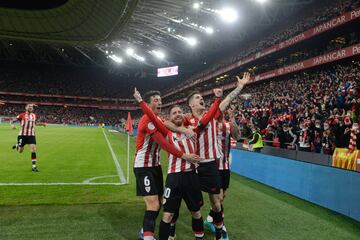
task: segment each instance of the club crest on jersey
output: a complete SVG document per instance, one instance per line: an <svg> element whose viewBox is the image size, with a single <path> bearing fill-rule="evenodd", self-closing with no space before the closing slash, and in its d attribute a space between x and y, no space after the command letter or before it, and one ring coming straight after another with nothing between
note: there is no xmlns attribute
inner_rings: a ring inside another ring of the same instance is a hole
<svg viewBox="0 0 360 240"><path fill-rule="evenodd" d="M149 128L147 129L154 130L155 128L155 127L153 123L151 122L149 122L147 126Z"/></svg>
<svg viewBox="0 0 360 240"><path fill-rule="evenodd" d="M146 186L148 187L145 187L146 192L149 193L151 189L151 186Z"/></svg>

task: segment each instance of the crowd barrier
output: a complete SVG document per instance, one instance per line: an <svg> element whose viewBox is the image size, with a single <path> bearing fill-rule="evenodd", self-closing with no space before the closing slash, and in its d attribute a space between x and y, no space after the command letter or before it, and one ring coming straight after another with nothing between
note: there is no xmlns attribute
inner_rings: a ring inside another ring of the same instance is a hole
<svg viewBox="0 0 360 240"><path fill-rule="evenodd" d="M236 149L231 149L232 161L231 166L232 172L275 188L295 196L321 206L342 214L354 219L360 222L360 193L359 189L360 183L360 173L313 163L306 162L283 157L275 156Z"/></svg>

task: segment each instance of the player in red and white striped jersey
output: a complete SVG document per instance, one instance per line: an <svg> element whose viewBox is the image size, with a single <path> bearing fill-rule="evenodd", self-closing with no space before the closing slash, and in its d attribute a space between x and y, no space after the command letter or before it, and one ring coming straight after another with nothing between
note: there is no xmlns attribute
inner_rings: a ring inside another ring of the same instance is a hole
<svg viewBox="0 0 360 240"><path fill-rule="evenodd" d="M233 141L239 141L241 136L239 128L235 120L234 114L235 106L231 106L226 112L222 113L219 111L216 116L218 118L217 141L220 152L220 157L217 161L217 166L219 171L220 181L220 195L221 203L222 215L224 218L224 209L223 204L226 193L230 183L230 163L229 159L230 155L231 139L237 139ZM213 226L213 217L214 213L211 209L205 221L205 226L210 230L214 231L216 226ZM227 240L227 232L224 224L223 229L223 238Z"/></svg>
<svg viewBox="0 0 360 240"><path fill-rule="evenodd" d="M199 180L196 174L194 164L182 158L169 154L169 162L168 173L166 183L166 188L164 196L164 214L160 226L160 233L159 231L160 240L169 240L171 224L174 214L178 213L182 199L183 198L192 214L192 226L194 233L196 239L203 239L204 234L203 227L203 222L200 211L203 202ZM176 146L177 149L187 153L196 153L196 148L195 143L186 135L182 133L169 131L164 125L153 113L142 100L140 95L136 90L134 96L136 98L145 114L149 116L151 120L163 135L167 137L169 142ZM214 92L217 98L207 114L200 120L199 125L194 130L199 133L212 119L216 115L222 94L222 89L215 89ZM184 118L182 110L179 106L174 106L170 108L170 121L177 126L184 128L183 123Z"/></svg>
<svg viewBox="0 0 360 240"><path fill-rule="evenodd" d="M206 160L201 161L197 170L202 190L203 191L208 193L210 198L211 208L214 213L214 223L216 227L215 232L216 239L228 239L223 237L223 220L221 208L220 181L219 172L217 168L216 159L220 158L220 154L216 138L217 138L217 121L213 119L197 136L197 152L201 158ZM193 126L197 126L199 121L203 116L206 113L204 100L199 92L193 92L188 97L188 104L191 109L192 116L186 120ZM221 103L219 107L220 111L224 112L234 98L239 95L241 90L250 79L250 74L246 72L241 80L238 76L237 79L237 87L230 93L226 97ZM170 128L177 128L168 122L167 126Z"/></svg>
<svg viewBox="0 0 360 240"><path fill-rule="evenodd" d="M31 153L32 167L32 171L34 172L38 172L37 164L36 151L36 143L35 130L35 126L38 125L46 126L46 124L44 123L36 123L37 117L35 113L33 113L34 108L34 104L27 104L25 108L25 112L20 114L17 116L15 121L20 121L20 131L18 135L18 139L17 144L13 146L13 149L17 149L18 153L22 153L26 144L29 144Z"/></svg>
<svg viewBox="0 0 360 240"><path fill-rule="evenodd" d="M157 217L160 209L160 202L163 191L163 177L160 162L160 148L161 148L177 157L180 157L189 161L194 161L199 158L197 155L180 151L166 141L165 137L161 134L147 115L145 115L139 120L138 129L136 140L136 150L134 168L134 173L136 177L137 193L138 196L143 196L146 206L146 210L144 215L143 228L140 234L140 239L150 240L154 239L155 223ZM155 114L158 114L161 110L161 99L159 91L152 91L144 94L144 99ZM158 117L157 120L161 121Z"/></svg>

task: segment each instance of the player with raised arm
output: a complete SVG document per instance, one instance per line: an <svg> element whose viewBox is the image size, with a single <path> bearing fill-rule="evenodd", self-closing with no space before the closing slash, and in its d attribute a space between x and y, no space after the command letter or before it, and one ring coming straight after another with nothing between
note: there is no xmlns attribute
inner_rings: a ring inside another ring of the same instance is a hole
<svg viewBox="0 0 360 240"><path fill-rule="evenodd" d="M179 211L180 205L183 198L192 216L192 226L195 237L195 239L200 240L204 238L203 223L200 208L203 202L199 180L195 171L195 164L173 155L169 153L169 162L168 173L166 181L166 185L163 203L164 211L163 217L160 226L159 234L160 240L168 240L170 235L170 224L175 213ZM167 136L169 142L175 145L177 149L181 150L187 153L194 153L196 149L195 141L194 143L191 138L182 133L169 131L165 126L162 121L159 120L147 105L143 102L139 92L135 90L134 96L139 103L144 113L148 115L155 125L164 136ZM198 133L212 120L218 109L222 95L222 89L214 89L214 91L216 98L214 103L209 110L209 111L201 120L198 127L194 131ZM175 105L170 108L170 121L177 126L186 128L183 124L184 116L181 107Z"/></svg>
<svg viewBox="0 0 360 240"><path fill-rule="evenodd" d="M14 121L20 121L20 131L18 135L17 144L15 144L12 148L17 150L20 153L22 153L26 144L29 144L31 153L32 169L33 172L39 172L38 168L37 167L36 148L35 125L40 126L46 126L46 124L44 123L36 123L37 117L35 113L33 113L34 108L34 104L27 104L25 108L25 112L22 113L18 115Z"/></svg>
<svg viewBox="0 0 360 240"><path fill-rule="evenodd" d="M177 157L190 161L196 161L199 157L194 154L188 154L178 150L174 146L167 142L163 135L158 130L148 116L144 114L138 124L138 131L136 139L136 150L134 168L134 172L136 179L137 196L143 196L146 207L143 222L143 227L138 238L146 240L154 240L155 223L160 209L160 203L163 192L163 177L160 162L160 148L161 148ZM156 115L160 113L161 109L161 99L159 91L150 91L144 95L144 100L148 103L150 108Z"/></svg>
<svg viewBox="0 0 360 240"><path fill-rule="evenodd" d="M197 153L200 157L206 159L201 161L197 169L202 191L209 193L210 204L214 214L213 218L215 226L215 239L222 239L223 229L223 218L221 208L221 199L220 190L221 186L219 173L216 160L220 158L220 153L217 141L217 128L218 122L214 118L197 136ZM193 126L196 127L199 123L199 122L206 112L205 109L205 104L200 92L193 92L187 97L187 102L192 111L192 116L186 120ZM224 112L234 98L238 96L245 85L250 79L250 74L246 72L241 80L238 76L237 78L238 82L236 88L230 93L226 97L221 103L219 107L220 111ZM166 122L166 125L169 129L183 131L171 122Z"/></svg>
<svg viewBox="0 0 360 240"><path fill-rule="evenodd" d="M235 106L228 107L233 99L238 96L240 92L251 77L249 73L245 73L242 79L240 77L236 76L238 83L237 88L232 91L224 100L219 108L219 112L215 115L218 121L217 130L217 141L220 153L220 156L217 160L217 166L219 171L220 181L220 190L221 212L224 220L224 208L223 204L226 193L230 183L230 166L229 157L230 153L231 137L237 140L240 140L240 131L238 126L235 120L234 112ZM215 226L213 222L214 211L211 209L204 223L207 228L213 232L215 232ZM228 239L227 231L225 225L223 225L222 239Z"/></svg>

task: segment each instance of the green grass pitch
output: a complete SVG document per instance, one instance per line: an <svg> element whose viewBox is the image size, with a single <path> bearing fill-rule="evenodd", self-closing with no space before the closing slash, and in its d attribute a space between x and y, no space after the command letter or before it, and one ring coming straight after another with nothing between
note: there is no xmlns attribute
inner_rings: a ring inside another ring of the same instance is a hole
<svg viewBox="0 0 360 240"><path fill-rule="evenodd" d="M37 127L37 150L39 173L32 173L28 146L22 155L17 153L10 148L16 141L18 130L10 129L9 125L0 125L0 240L51 239L57 240L74 239L78 240L101 239L126 239L135 240L142 221L144 206L142 199L135 196L134 175L130 167L130 185L117 185L121 180L105 137L105 133L126 179L127 136L96 128L58 127L53 126ZM230 239L249 240L287 240L291 239L302 240L360 239L360 224L348 218L245 178L233 174L225 203L225 220ZM191 219L183 203L180 218L177 225L177 235L179 240L188 240L193 239L191 231ZM209 207L207 200L202 212L205 217ZM131 139L131 160L134 155L134 140ZM162 154L163 171L166 169L166 156ZM214 239L208 233L205 239Z"/></svg>

